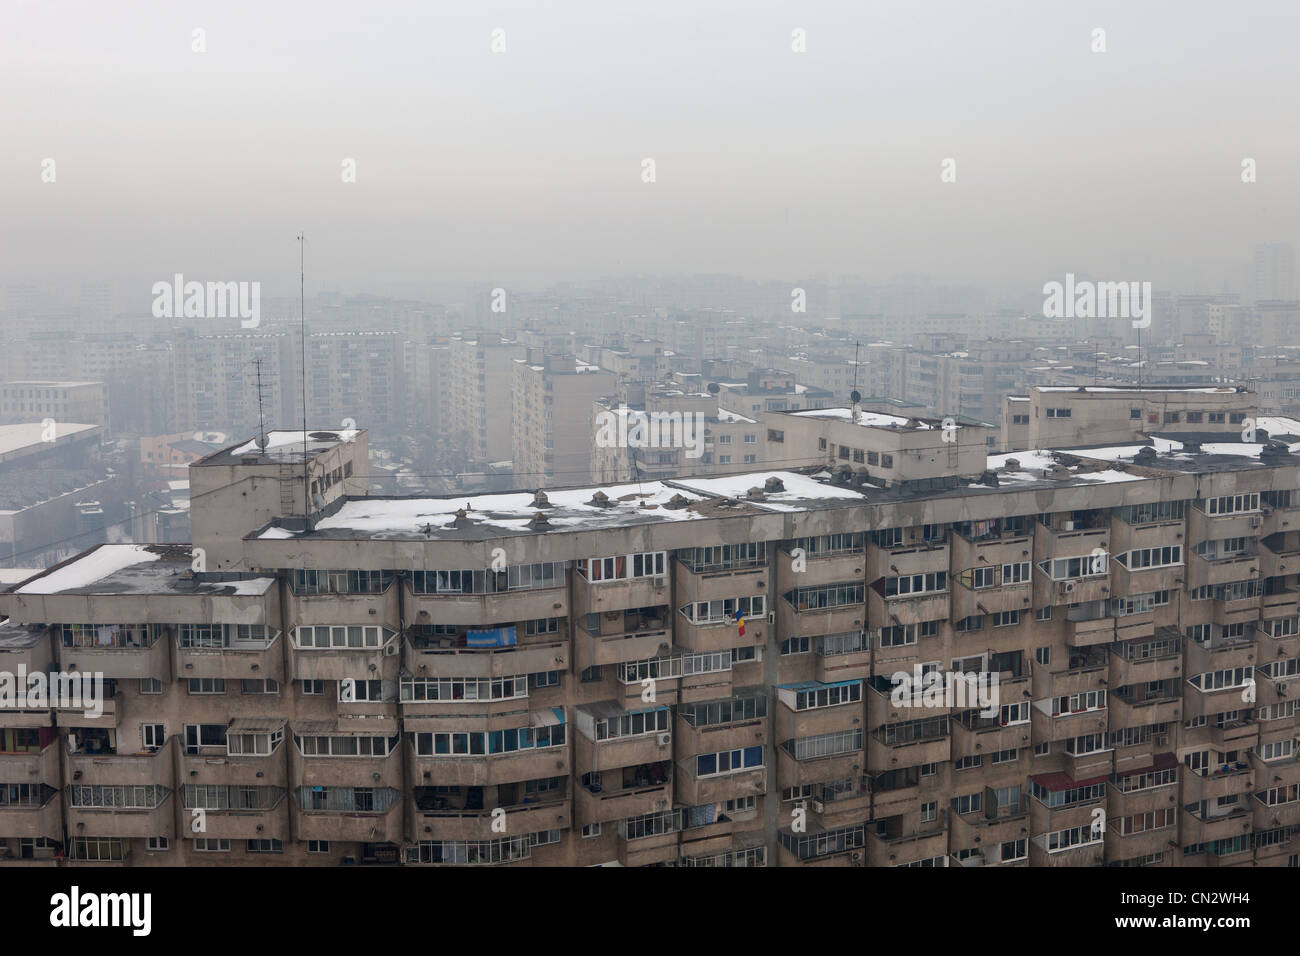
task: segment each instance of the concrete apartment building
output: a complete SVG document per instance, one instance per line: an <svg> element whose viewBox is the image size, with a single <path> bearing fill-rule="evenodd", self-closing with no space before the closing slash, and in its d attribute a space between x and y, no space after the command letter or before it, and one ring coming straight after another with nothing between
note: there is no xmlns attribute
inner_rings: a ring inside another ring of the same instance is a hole
<svg viewBox="0 0 1300 956"><path fill-rule="evenodd" d="M614 389L616 378L614 373L576 359L571 355L545 355L538 349L529 349L525 358L515 360L513 385L510 392L513 402L513 429L512 452L513 470L523 484L543 487L555 484L565 485L588 480L592 466L594 442L591 426L591 409L594 401Z"/></svg>
<svg viewBox="0 0 1300 956"><path fill-rule="evenodd" d="M1176 387L1084 386L1035 386L1028 391L1028 412L1020 408L1016 413L1029 416L1026 423L1008 423L1004 413L1001 447L1009 451L1109 443L1120 444L1143 440L1147 435L1222 435L1224 441L1241 441L1245 421L1260 414L1254 390L1245 385Z"/></svg>
<svg viewBox="0 0 1300 956"><path fill-rule="evenodd" d="M266 421L294 421L295 401L292 394L302 388L298 374L302 362L292 354L296 344L300 349L300 341L283 332L235 332L200 334L191 329L177 329L172 339L171 370L175 424L168 431L188 432L236 429L255 431L258 427L258 363L260 359L263 407Z"/></svg>
<svg viewBox="0 0 1300 956"><path fill-rule="evenodd" d="M691 476L735 474L751 471L766 460L765 430L758 420L721 408L717 394L664 387L647 389L622 389L617 397L603 397L591 406L591 435L597 440L602 422L615 421L615 435L632 435L638 421L642 422L650 445L594 440L591 455L591 481L606 483Z"/></svg>
<svg viewBox="0 0 1300 956"><path fill-rule="evenodd" d="M513 386L514 360L525 357L524 346L495 332L454 334L450 341L450 364L452 375L452 432L454 441L460 444L470 461L485 463L509 459L513 451L513 406L508 390Z"/></svg>
<svg viewBox="0 0 1300 956"><path fill-rule="evenodd" d="M0 865L226 865L1113 866L1293 866L1300 862L1300 766L1296 704L1286 687L1300 667L1300 444L1190 446L1133 444L992 456L976 479L879 486L848 470L823 478L788 471L458 498L365 497L365 432L273 433L194 463L194 546L103 545L0 593L0 669L100 672L110 684L101 714L68 705L0 709ZM898 673L996 675L997 699L894 693Z"/></svg>
<svg viewBox="0 0 1300 956"><path fill-rule="evenodd" d="M7 423L38 422L46 419L91 424L103 429L108 427L108 401L106 385L102 382L56 381L11 381L0 384L0 421Z"/></svg>

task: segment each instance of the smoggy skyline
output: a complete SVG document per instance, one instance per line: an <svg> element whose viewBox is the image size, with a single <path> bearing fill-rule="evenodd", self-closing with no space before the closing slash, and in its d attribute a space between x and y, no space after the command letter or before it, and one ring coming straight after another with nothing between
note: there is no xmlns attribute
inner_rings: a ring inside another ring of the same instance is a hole
<svg viewBox="0 0 1300 956"><path fill-rule="evenodd" d="M1300 15L1291 3L1182 3L1007 6L964 3L738 3L619 5L579 3L309 4L13 4L0 43L0 117L8 147L0 155L0 253L5 281L150 283L173 276L261 281L269 296L296 293L298 230L309 235L309 287L408 295L441 283L539 286L606 275L728 273L755 279L924 274L946 283L1030 290L1070 272L1210 292L1241 275L1255 243L1299 239L1300 134L1293 123L1300 70L1292 56ZM1254 160L1256 182L1242 182L1245 159ZM955 159L955 182L943 182L944 160ZM1105 31L1105 52L1093 52L1098 27Z"/></svg>

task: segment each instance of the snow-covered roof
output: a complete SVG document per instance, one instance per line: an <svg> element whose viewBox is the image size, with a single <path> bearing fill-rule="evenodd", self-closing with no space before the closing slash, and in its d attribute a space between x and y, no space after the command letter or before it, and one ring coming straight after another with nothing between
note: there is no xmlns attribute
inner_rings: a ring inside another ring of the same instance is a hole
<svg viewBox="0 0 1300 956"><path fill-rule="evenodd" d="M192 569L192 553L188 545L101 544L97 547L29 581L14 591L18 594L39 595L65 594L184 593L236 596L255 596L263 594L276 582L270 577L229 580L208 580L181 576Z"/></svg>
<svg viewBox="0 0 1300 956"><path fill-rule="evenodd" d="M860 411L856 424L863 427L870 427L900 429L907 427L908 421L915 421L911 428L918 430L925 430L937 428L937 424L907 417L874 412ZM826 408L791 412L792 415L803 417L829 418L847 422L852 422L853 410L849 408Z"/></svg>

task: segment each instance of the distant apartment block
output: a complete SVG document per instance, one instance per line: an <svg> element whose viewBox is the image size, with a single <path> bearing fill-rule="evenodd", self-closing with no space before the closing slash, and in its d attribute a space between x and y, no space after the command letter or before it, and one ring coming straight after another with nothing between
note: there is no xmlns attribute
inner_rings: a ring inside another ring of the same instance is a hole
<svg viewBox="0 0 1300 956"><path fill-rule="evenodd" d="M497 333L484 332L455 335L451 338L452 408L451 422L453 438L462 448L469 461L482 463L508 460L513 452L513 403L509 394L514 382L514 361L525 357L524 346Z"/></svg>
<svg viewBox="0 0 1300 956"><path fill-rule="evenodd" d="M107 390L103 382L53 381L11 381L0 384L0 420L6 423L36 422L48 419L63 422L77 422L107 428L108 418Z"/></svg>
<svg viewBox="0 0 1300 956"><path fill-rule="evenodd" d="M554 484L565 485L588 480L591 471L594 445L590 419L592 401L614 389L615 373L567 355L547 355L536 349L529 349L526 357L515 360L510 397L513 401L512 468L521 485L543 487Z"/></svg>

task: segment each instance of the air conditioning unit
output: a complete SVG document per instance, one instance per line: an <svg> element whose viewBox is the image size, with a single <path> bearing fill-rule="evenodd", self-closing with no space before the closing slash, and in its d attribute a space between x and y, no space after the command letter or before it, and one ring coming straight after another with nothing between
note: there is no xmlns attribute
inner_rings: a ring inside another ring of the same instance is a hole
<svg viewBox="0 0 1300 956"><path fill-rule="evenodd" d="M815 800L811 801L811 806L814 812L821 814L825 812L825 807L823 802Z"/></svg>
<svg viewBox="0 0 1300 956"><path fill-rule="evenodd" d="M663 589L666 585L666 575L658 575L653 577L653 586L657 589Z"/></svg>
<svg viewBox="0 0 1300 956"><path fill-rule="evenodd" d="M1063 590L1067 593L1074 591L1075 586L1074 582L1066 582Z"/></svg>
<svg viewBox="0 0 1300 956"><path fill-rule="evenodd" d="M1064 531L1071 532L1075 530L1075 521L1064 521L1062 524L1062 528Z"/></svg>
<svg viewBox="0 0 1300 956"><path fill-rule="evenodd" d="M392 643L384 647L384 656L388 657L395 656L399 653L400 649L399 645L396 643Z"/></svg>
<svg viewBox="0 0 1300 956"><path fill-rule="evenodd" d="M1166 733L1153 735L1153 741L1156 746L1167 745L1169 741L1169 735Z"/></svg>
<svg viewBox="0 0 1300 956"><path fill-rule="evenodd" d="M1253 528L1258 528L1261 526L1262 520L1260 516L1256 515L1251 517L1250 522L1250 526Z"/></svg>
<svg viewBox="0 0 1300 956"><path fill-rule="evenodd" d="M662 747L667 746L671 743L672 737L671 733L666 732L659 734L657 739L658 745Z"/></svg>

